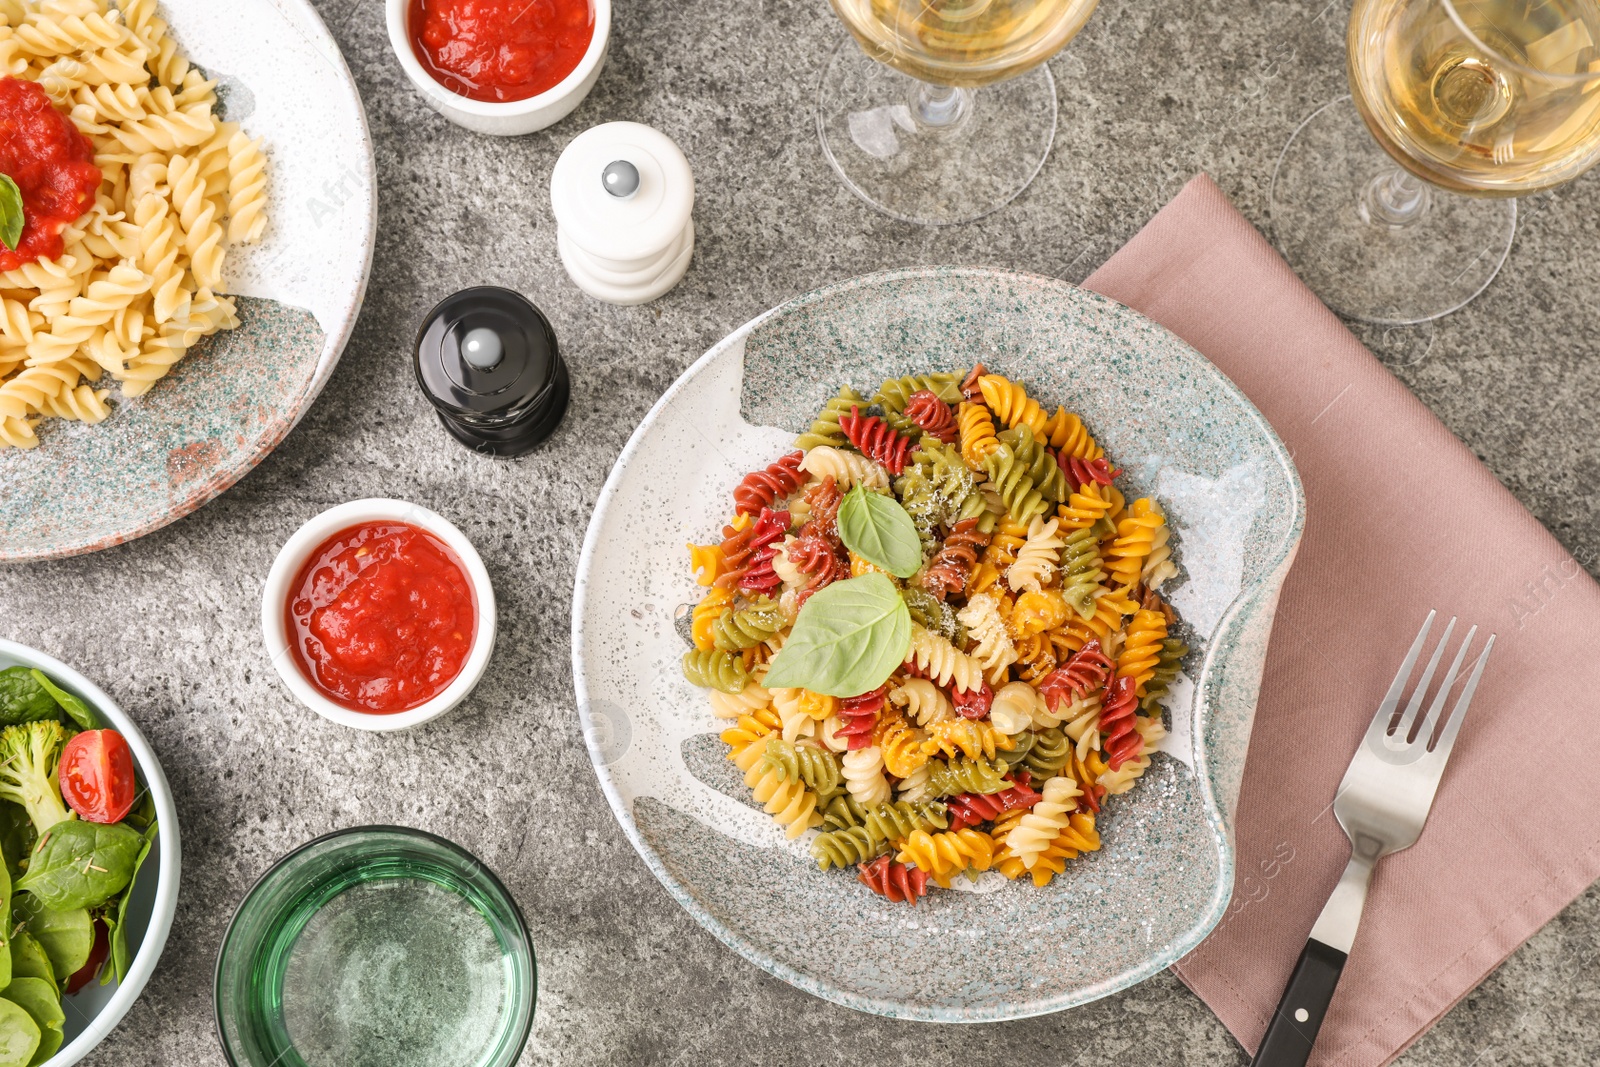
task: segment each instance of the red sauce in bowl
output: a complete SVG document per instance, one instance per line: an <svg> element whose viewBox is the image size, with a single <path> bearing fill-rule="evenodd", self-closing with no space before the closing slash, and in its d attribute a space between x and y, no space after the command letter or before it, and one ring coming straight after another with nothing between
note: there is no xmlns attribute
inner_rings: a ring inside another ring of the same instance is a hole
<svg viewBox="0 0 1600 1067"><path fill-rule="evenodd" d="M79 219L92 205L103 175L94 162L94 148L64 113L57 109L37 83L12 77L0 78L0 172L12 177L21 192L24 211L24 228L16 251L0 246L0 271L8 271L40 259L56 259L63 253L62 229Z"/></svg>
<svg viewBox="0 0 1600 1067"><path fill-rule="evenodd" d="M436 81L458 95L485 102L510 102L526 99L555 87L579 65L593 38L595 16L589 0L411 0L409 24L413 49L420 63Z"/></svg>
<svg viewBox="0 0 1600 1067"><path fill-rule="evenodd" d="M474 589L463 565L445 542L417 526L396 522L374 522L351 527L332 536L315 549L291 585L286 611L286 628L292 653L302 674L326 697L347 709L388 715L413 709L440 695L460 673L471 649L477 623Z"/></svg>

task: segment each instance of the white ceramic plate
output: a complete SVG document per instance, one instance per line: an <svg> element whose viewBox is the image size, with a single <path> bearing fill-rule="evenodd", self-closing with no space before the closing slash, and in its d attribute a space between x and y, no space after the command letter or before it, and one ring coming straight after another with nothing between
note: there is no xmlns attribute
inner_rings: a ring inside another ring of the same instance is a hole
<svg viewBox="0 0 1600 1067"><path fill-rule="evenodd" d="M161 0L158 11L187 57L215 81L224 117L265 140L269 179L268 226L261 245L229 249L224 289L237 297L241 327L204 341L145 397L117 402L113 416L94 426L45 419L37 449L0 451L0 562L41 559L92 551L133 539L188 514L234 484L287 435L329 379L357 319L370 269L376 222L376 182L371 143L359 94L335 43L308 0Z"/></svg>
<svg viewBox="0 0 1600 1067"><path fill-rule="evenodd" d="M1153 322L1096 294L1047 278L982 269L918 268L853 279L801 297L734 332L688 370L646 417L622 453L599 499L580 560L573 609L574 673L585 737L606 797L638 851L685 910L745 957L800 988L850 1007L902 1018L949 1022L997 1021L1051 1012L1091 1000L1151 976L1194 948L1222 917L1235 881L1231 826L1276 599L1301 535L1305 501L1287 450L1254 406L1203 356ZM1182 619L1178 634L1192 648L1166 702L1171 728L1138 788L1109 800L1099 827L1105 847L1074 862L1044 890L988 872L963 892L932 893L914 908L886 902L855 882L852 871L820 873L801 842L786 842L728 762L704 693L683 680L678 660L688 648L675 623L681 606L698 599L683 542L715 540L739 477L776 459L844 382L869 395L886 377L964 368L976 360L1029 384L1031 394L1079 413L1119 467L1128 496L1154 494L1167 508L1180 577L1163 588Z"/></svg>

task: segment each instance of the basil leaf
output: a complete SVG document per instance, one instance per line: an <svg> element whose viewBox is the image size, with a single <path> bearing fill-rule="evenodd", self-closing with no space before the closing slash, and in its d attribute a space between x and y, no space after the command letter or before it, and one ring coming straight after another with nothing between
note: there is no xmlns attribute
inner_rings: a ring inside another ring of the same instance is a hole
<svg viewBox="0 0 1600 1067"><path fill-rule="evenodd" d="M868 561L900 578L911 578L922 566L922 547L913 519L893 497L867 491L863 485L858 485L845 496L838 515L837 526L840 537L846 547Z"/></svg>
<svg viewBox="0 0 1600 1067"><path fill-rule="evenodd" d="M85 702L75 695L55 685L46 675L36 669L31 672L31 676L54 700L82 730L98 729L98 723L93 712Z"/></svg>
<svg viewBox="0 0 1600 1067"><path fill-rule="evenodd" d="M889 578L879 572L852 579L834 583L812 596L801 610L790 636L770 665L764 682L768 687L803 688L838 697L853 697L879 687L904 661L911 644L910 614Z"/></svg>
<svg viewBox="0 0 1600 1067"><path fill-rule="evenodd" d="M60 709L50 694L34 676L35 672L26 667L16 666L0 671L0 725L12 725L26 722L58 718Z"/></svg>
<svg viewBox="0 0 1600 1067"><path fill-rule="evenodd" d="M9 250L16 251L24 228L24 211L21 191L13 179L8 175L0 174L0 240Z"/></svg>
<svg viewBox="0 0 1600 1067"><path fill-rule="evenodd" d="M142 834L123 824L99 824L75 820L55 824L36 847L25 874L14 886L18 893L27 892L47 907L58 911L96 907L126 887L131 881L139 853L146 843Z"/></svg>

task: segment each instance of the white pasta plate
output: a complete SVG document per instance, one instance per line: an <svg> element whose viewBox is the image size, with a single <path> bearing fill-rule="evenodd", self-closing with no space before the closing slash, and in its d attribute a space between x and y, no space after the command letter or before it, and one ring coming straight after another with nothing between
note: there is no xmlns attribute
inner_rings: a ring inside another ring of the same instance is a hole
<svg viewBox="0 0 1600 1067"><path fill-rule="evenodd" d="M852 1008L901 1018L950 1022L1005 1020L1070 1008L1140 981L1191 951L1224 915L1234 884L1233 816L1275 606L1303 528L1304 496L1287 450L1254 406L1204 357L1162 328L1119 304L1053 279L981 269L921 268L844 281L795 300L736 330L697 361L656 404L629 440L601 495L579 561L573 612L573 662L582 730L602 788L628 838L673 897L711 932L746 958L803 990ZM682 678L680 618L698 597L684 544L715 539L740 477L777 459L843 383L870 394L887 377L964 368L977 361L1028 385L1030 394L1079 414L1124 473L1129 498L1148 493L1166 505L1179 575L1163 589L1183 620L1181 635L1191 648L1165 702L1171 730L1136 789L1107 799L1100 851L1084 854L1044 889L989 872L908 906L873 895L847 871L818 872L802 837L793 842L750 801L703 693Z"/></svg>
<svg viewBox="0 0 1600 1067"><path fill-rule="evenodd" d="M19 414L26 390L7 391L7 368L24 349L34 363L43 358L17 332L33 311L33 330L70 336L26 290L1 290L9 299L0 323L0 424L0 440L36 438L35 447L0 447L0 561L36 560L93 551L139 537L191 512L234 484L287 435L329 379L356 321L369 273L375 237L375 170L363 106L340 51L308 0L112 0L109 13L98 15L108 0L15 0L0 5L0 15L22 6L35 21L63 11L128 27L160 20L178 51L215 85L217 118L240 126L245 142L259 140L265 153L265 228L249 243L250 225L232 223L254 199L255 173L240 152L166 145L161 123L172 114L147 105L149 145L129 157L156 160L154 173L129 163L124 226L133 248L94 253L95 270L82 272L71 314L84 321L106 375L57 406L80 416L37 418L38 408ZM128 396L112 374L156 377L172 322L199 321L206 299L192 301L188 318L171 310L154 216L135 213L134 204L150 190L168 202L161 212L193 229L180 244L184 263L207 263L187 275L195 285L216 274L215 292L235 304L239 326L204 338L143 394ZM217 268L207 256L206 206L193 190L206 182L227 257ZM31 22L24 28L0 27L0 54L24 64L30 54L14 48L23 33L44 40L44 28ZM84 79L95 61L92 46L50 66ZM160 81L118 83L128 95L168 88ZM121 290L113 284L119 261L134 280ZM175 146L188 171L160 163ZM86 395L105 389L108 416ZM28 78L47 84L39 60ZM119 105L106 96L96 117ZM145 69L165 67L152 57Z"/></svg>

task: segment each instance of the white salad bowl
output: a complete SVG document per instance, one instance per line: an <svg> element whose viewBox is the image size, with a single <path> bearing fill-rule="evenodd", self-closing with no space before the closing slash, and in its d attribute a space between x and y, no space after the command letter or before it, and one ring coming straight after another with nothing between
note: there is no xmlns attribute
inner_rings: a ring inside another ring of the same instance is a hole
<svg viewBox="0 0 1600 1067"><path fill-rule="evenodd" d="M153 801L159 828L149 855L139 870L130 899L125 930L132 958L123 980L102 986L96 981L63 1000L66 1038L62 1048L40 1067L69 1067L83 1059L107 1037L139 997L156 966L172 926L178 898L181 864L180 838L177 814L172 792L156 755L132 719L102 690L77 671L51 656L11 641L0 639L0 670L20 665L39 670L58 686L82 699L91 709L100 727L118 730L131 748L139 779Z"/></svg>
<svg viewBox="0 0 1600 1067"><path fill-rule="evenodd" d="M436 80L423 66L413 50L409 23L412 0L386 0L387 29L393 52L410 81L427 103L451 122L478 133L500 136L524 135L547 128L571 113L587 96L600 76L609 42L611 19L611 0L590 0L596 18L591 43L575 69L553 88L523 100L507 102L478 101L454 92Z"/></svg>
<svg viewBox="0 0 1600 1067"><path fill-rule="evenodd" d="M1236 878L1233 819L1275 607L1304 525L1305 501L1289 453L1260 413L1214 365L1164 328L1113 301L1054 279L986 269L916 268L853 279L801 297L738 329L687 370L648 414L623 451L597 503L578 567L573 612L573 658L578 708L590 755L609 803L640 855L686 911L744 957L802 989L857 1010L940 1023L999 1021L1071 1008L1148 978L1195 948L1225 914ZM1161 588L1181 618L1176 635L1191 647L1163 703L1171 724L1138 788L1107 800L1099 851L1083 855L1043 889L989 872L908 906L875 896L848 871L819 872L803 838L793 842L750 800L703 692L682 678L684 614L699 596L684 543L715 541L741 476L780 457L843 383L870 394L887 377L964 369L978 361L1028 385L1029 394L1079 414L1119 468L1128 498L1151 494L1166 507L1179 576Z"/></svg>
<svg viewBox="0 0 1600 1067"><path fill-rule="evenodd" d="M350 728L378 732L400 731L421 725L456 707L472 692L487 666L495 642L497 613L495 598L488 572L474 546L458 528L431 509L402 501L380 498L351 501L323 512L302 525L279 552L264 583L261 620L266 649L279 676L298 701L328 720ZM325 697L301 672L291 652L284 611L291 584L312 552L328 538L346 528L369 522L400 522L420 527L446 543L462 563L474 590L477 625L472 647L460 673L440 695L412 710L390 714L363 713L346 708Z"/></svg>

